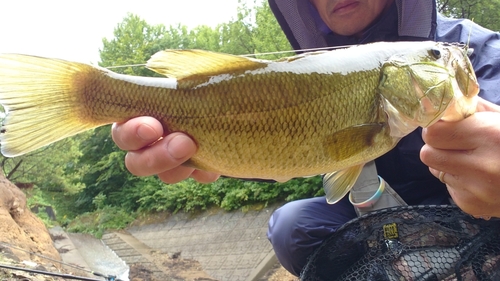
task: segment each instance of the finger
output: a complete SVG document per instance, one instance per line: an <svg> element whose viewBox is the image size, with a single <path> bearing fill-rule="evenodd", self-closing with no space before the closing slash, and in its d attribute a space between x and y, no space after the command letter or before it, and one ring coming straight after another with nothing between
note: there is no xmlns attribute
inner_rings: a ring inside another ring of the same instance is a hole
<svg viewBox="0 0 500 281"><path fill-rule="evenodd" d="M452 198L456 198L457 204L461 204L465 208L472 208L472 204L476 208L484 211L487 204L493 203L497 197L497 188L491 188L487 185L492 183L488 179L488 177L477 171L470 171L470 169L465 169L465 171L461 165L462 169L453 169L458 172L454 173L442 168L429 168L430 172L437 178L446 184ZM470 214L481 214L476 211L468 210Z"/></svg>
<svg viewBox="0 0 500 281"><path fill-rule="evenodd" d="M429 127L422 130L422 137L425 143L439 149L462 150L475 149L476 145L475 137L470 137L470 126L474 126L474 121L465 119L458 122L448 122L440 121ZM471 115L470 119L474 119ZM469 130L465 129L469 127Z"/></svg>
<svg viewBox="0 0 500 281"><path fill-rule="evenodd" d="M219 174L216 174L209 172L198 170L194 170L192 174L191 175L192 178L201 183L211 183L216 181L220 176Z"/></svg>
<svg viewBox="0 0 500 281"><path fill-rule="evenodd" d="M454 150L449 150L439 149L429 145L425 144L420 151L420 158L422 162L428 166L433 168L439 171L445 170L450 172L450 167L454 164L450 163L450 159L451 153L457 152Z"/></svg>
<svg viewBox="0 0 500 281"><path fill-rule="evenodd" d="M421 148L420 155L421 161L428 166L435 169L458 175L466 173L469 174L474 174L477 180L486 181L493 181L492 175L498 175L500 172L500 167L498 164L498 158L493 156L497 154L496 148L500 144L496 142L492 142L491 144L480 144L479 148L471 150L457 150L439 149L426 144Z"/></svg>
<svg viewBox="0 0 500 281"><path fill-rule="evenodd" d="M458 206L465 212L472 215L472 214L476 214L481 210L475 206L475 201L477 201L476 197L473 194L466 190L460 189L461 190L447 186L448 191L454 203Z"/></svg>
<svg viewBox="0 0 500 281"><path fill-rule="evenodd" d="M166 171L157 175L163 182L170 184L176 183L186 179L190 177L201 183L211 183L215 181L219 178L220 175L209 172L198 170L188 167L183 166L179 166L179 167Z"/></svg>
<svg viewBox="0 0 500 281"><path fill-rule="evenodd" d="M498 209L497 202L490 200L497 197L495 193L492 197L484 197L485 194L476 192L477 185L468 186L468 188L464 188L464 187L460 185L454 186L448 183L447 188L449 193L453 200L463 211L476 217L488 218L489 217L498 217Z"/></svg>
<svg viewBox="0 0 500 281"><path fill-rule="evenodd" d="M133 174L139 176L146 176L163 173L164 172L172 169L182 164L196 153L197 147L193 140L181 133L172 133L153 145L140 150L128 152L125 159L125 163L128 170Z"/></svg>
<svg viewBox="0 0 500 281"><path fill-rule="evenodd" d="M484 212L484 208L480 208L477 203L479 201L477 196L465 188L461 188L460 177L455 175L435 169L429 168L430 172L437 178L446 184L449 193L454 202L465 212L472 215L477 214Z"/></svg>
<svg viewBox="0 0 500 281"><path fill-rule="evenodd" d="M440 121L429 127L424 129L422 135L424 142L436 148L455 150L471 150L476 148L489 141L492 135L496 135L497 127L496 120L500 120L500 114L496 112L478 112L465 119L457 122L448 122Z"/></svg>
<svg viewBox="0 0 500 281"><path fill-rule="evenodd" d="M190 177L194 170L194 168L187 167L183 166L179 166L175 168L158 174L159 179L168 184L173 184L184 180Z"/></svg>
<svg viewBox="0 0 500 281"><path fill-rule="evenodd" d="M431 173L432 174L442 182L445 184L448 184L457 180L457 176L448 172L442 171L443 170L438 170L433 168L429 168L429 169Z"/></svg>
<svg viewBox="0 0 500 281"><path fill-rule="evenodd" d="M151 117L138 117L123 123L114 123L112 127L112 138L119 148L123 150L138 150L153 143L163 136L163 127L159 121Z"/></svg>
<svg viewBox="0 0 500 281"><path fill-rule="evenodd" d="M489 219L493 216L495 216L494 210L498 208L493 204L491 204L486 201L482 200L474 194L468 190L464 189L458 189L448 185L447 188L450 195L456 205L463 211L477 218Z"/></svg>
<svg viewBox="0 0 500 281"><path fill-rule="evenodd" d="M420 152L420 157L423 163L432 168L438 171L443 171L454 175L458 175L464 172L464 167L477 167L482 164L483 159L480 157L476 157L473 150L452 150L438 149L426 144L422 148Z"/></svg>
<svg viewBox="0 0 500 281"><path fill-rule="evenodd" d="M500 106L488 101L481 98L478 98L477 112L485 111L496 112L500 112Z"/></svg>

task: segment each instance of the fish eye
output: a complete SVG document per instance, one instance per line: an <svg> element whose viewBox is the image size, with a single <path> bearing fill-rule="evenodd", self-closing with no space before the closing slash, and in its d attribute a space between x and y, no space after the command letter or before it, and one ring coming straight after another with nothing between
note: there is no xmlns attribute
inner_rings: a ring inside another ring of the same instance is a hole
<svg viewBox="0 0 500 281"><path fill-rule="evenodd" d="M433 48L435 49L431 49L430 54L431 52L432 56L435 56L433 57L437 59L441 58L441 51L439 49Z"/></svg>

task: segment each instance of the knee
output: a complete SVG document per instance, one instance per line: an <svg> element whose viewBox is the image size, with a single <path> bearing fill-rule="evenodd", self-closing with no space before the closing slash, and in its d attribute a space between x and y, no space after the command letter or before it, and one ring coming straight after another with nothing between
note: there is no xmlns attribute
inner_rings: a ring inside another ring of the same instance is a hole
<svg viewBox="0 0 500 281"><path fill-rule="evenodd" d="M305 264L301 266L300 263L302 263L295 253L296 243L293 238L295 236L294 232L299 230L297 218L301 217L300 213L305 210L301 208L302 200L301 200L291 202L284 205L278 209L271 215L268 226L267 236L272 245L272 246L279 261L286 270L299 277L300 272Z"/></svg>
<svg viewBox="0 0 500 281"><path fill-rule="evenodd" d="M268 226L268 237L271 242L277 237L290 236L291 233L298 228L297 226L298 222L297 219L301 217L304 210L301 206L304 200L289 202L273 212L270 218Z"/></svg>
<svg viewBox="0 0 500 281"><path fill-rule="evenodd" d="M341 200L339 203L332 205L327 204L324 197L318 197L290 202L278 209L271 215L267 236L272 245L278 259L285 269L298 276L303 267L306 265L308 258L317 247L339 227L356 216L354 210L347 200Z"/></svg>
<svg viewBox="0 0 500 281"><path fill-rule="evenodd" d="M351 219L357 216L352 206L347 199L343 199L337 203L332 205L327 203L324 197L316 197L314 198L305 199L290 202L278 209L272 214L269 222L268 237L271 241L276 240L283 241L283 237L290 237L294 238L292 242L296 242L302 240L306 240L311 243L304 243L304 244L317 243L311 240L321 240L335 231L339 227Z"/></svg>

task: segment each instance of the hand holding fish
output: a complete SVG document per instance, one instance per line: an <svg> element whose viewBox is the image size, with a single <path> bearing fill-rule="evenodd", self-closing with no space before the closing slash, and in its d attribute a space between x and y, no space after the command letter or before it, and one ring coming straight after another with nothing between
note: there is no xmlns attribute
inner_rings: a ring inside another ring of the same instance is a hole
<svg viewBox="0 0 500 281"><path fill-rule="evenodd" d="M196 145L186 134L174 133L160 139L163 135L163 128L160 122L151 117L139 117L130 120L124 123L114 123L112 130L113 139L119 148L128 151L125 160L126 168L133 174L139 176L146 176L157 174L160 179L167 183L175 183L191 177L200 182L205 183L212 182L219 178L217 174L198 170L193 168L182 166L182 164L196 153Z"/></svg>
<svg viewBox="0 0 500 281"><path fill-rule="evenodd" d="M464 211L477 217L500 217L500 190L498 184L500 180L500 166L498 162L500 158L500 107L480 98L476 113L465 119L457 122L439 122L423 130L423 138L426 144L421 151L421 160L430 167L430 171L434 176L439 177L440 172L446 173L440 178L446 183L448 190L456 204Z"/></svg>

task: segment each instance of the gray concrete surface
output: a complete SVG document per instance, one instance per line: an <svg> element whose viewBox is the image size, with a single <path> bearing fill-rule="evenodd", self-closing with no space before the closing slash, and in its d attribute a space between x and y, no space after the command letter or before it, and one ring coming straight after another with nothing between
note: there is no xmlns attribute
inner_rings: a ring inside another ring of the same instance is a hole
<svg viewBox="0 0 500 281"><path fill-rule="evenodd" d="M59 250L62 261L71 266L63 265L66 269L78 275L100 279L90 272L96 272L108 275L114 275L124 281L128 281L128 268L123 260L119 257L99 239L87 234L69 233L65 233L61 227L55 227L49 230L50 234L54 237L59 237L54 242L54 247Z"/></svg>
<svg viewBox="0 0 500 281"><path fill-rule="evenodd" d="M122 280L128 281L129 268L123 260L113 251L100 240L89 234L73 233L67 233L68 236L85 261L88 266L92 271L106 275L113 275Z"/></svg>
<svg viewBox="0 0 500 281"><path fill-rule="evenodd" d="M152 249L129 234L122 232L111 232L103 235L102 241L111 249L129 266L138 265L138 264L150 271L152 275L156 280L173 281L177 279L172 278L160 268L157 267L153 257L151 255Z"/></svg>
<svg viewBox="0 0 500 281"><path fill-rule="evenodd" d="M67 264L71 265L71 267L65 266L66 269L81 275L88 276L92 276L88 271L92 271L79 251L70 239L67 233L61 228L61 227L57 226L50 229L49 232L53 237L59 237L53 242L55 248L59 251L61 259ZM80 267L82 270L75 269Z"/></svg>
<svg viewBox="0 0 500 281"><path fill-rule="evenodd" d="M143 255L139 255L141 248L147 247L146 252L151 249L170 254L181 252L181 257L196 260L202 265L204 271L216 280L225 281L244 281L258 280L270 268L277 262L269 242L266 237L267 225L270 215L279 206L275 205L256 211L249 211L245 213L240 211L230 212L203 213L192 217L187 214L174 214L164 222L136 227L132 227L126 230L141 243L135 248L127 245L123 239L112 233L106 234L102 240L123 259L127 262L146 257ZM148 263L147 257L143 262ZM119 247L125 248L120 251Z"/></svg>

